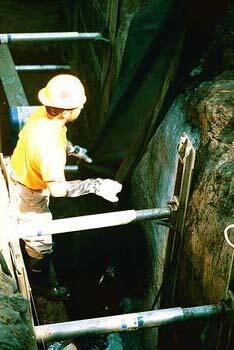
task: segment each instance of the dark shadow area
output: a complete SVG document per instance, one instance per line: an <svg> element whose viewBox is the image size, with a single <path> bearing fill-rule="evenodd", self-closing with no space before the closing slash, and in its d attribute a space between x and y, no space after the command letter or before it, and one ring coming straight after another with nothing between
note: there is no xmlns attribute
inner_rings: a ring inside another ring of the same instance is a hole
<svg viewBox="0 0 234 350"><path fill-rule="evenodd" d="M121 299L124 297L143 297L146 287L147 265L147 250L145 237L141 230L140 225L136 224L130 224L123 226L69 233L62 234L54 236L55 246L55 258L57 270L62 283L67 285L72 289L71 308L72 319L94 317L115 314L121 312ZM87 215L131 209L127 205L127 197L123 198L124 192L121 196L120 203L125 203L121 207L107 202L101 198L96 196L89 196L71 199L52 199L51 203L51 207L55 217ZM62 208L66 208L65 213Z"/></svg>
<svg viewBox="0 0 234 350"><path fill-rule="evenodd" d="M147 250L145 237L138 224L131 224L126 226L92 230L62 234L54 236L55 247L54 254L54 262L60 284L68 287L71 291L71 296L67 304L68 315L71 320L85 319L115 315L124 313L123 304L123 298L134 298L141 299L144 295L147 289L147 277L148 273ZM121 210L115 206L110 205L103 200L96 197L87 196L74 199L52 199L51 206L55 216L59 218L59 213L72 216ZM99 336L97 337L79 337L78 342L81 349L91 349L94 344L103 350L107 345L106 340L106 336ZM61 211L61 208L66 208L66 212Z"/></svg>

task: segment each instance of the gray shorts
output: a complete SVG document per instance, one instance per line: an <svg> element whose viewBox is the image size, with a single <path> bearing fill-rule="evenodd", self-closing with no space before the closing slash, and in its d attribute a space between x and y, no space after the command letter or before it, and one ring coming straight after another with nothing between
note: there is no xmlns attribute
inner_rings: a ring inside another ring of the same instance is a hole
<svg viewBox="0 0 234 350"><path fill-rule="evenodd" d="M48 190L36 190L30 189L23 185L13 179L14 190L16 199L15 204L15 211L16 217L19 223L26 222L48 222L52 220L52 215L49 209L49 195L50 195ZM39 238L25 239L25 249L30 257L38 259L42 259L46 255L52 253L52 248L53 244L51 235L47 235Z"/></svg>

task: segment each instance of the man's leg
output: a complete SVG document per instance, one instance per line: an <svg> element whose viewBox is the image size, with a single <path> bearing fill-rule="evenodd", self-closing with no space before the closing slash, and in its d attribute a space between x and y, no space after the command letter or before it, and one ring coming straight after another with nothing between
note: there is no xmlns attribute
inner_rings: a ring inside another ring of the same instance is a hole
<svg viewBox="0 0 234 350"><path fill-rule="evenodd" d="M53 298L62 299L67 298L69 295L65 287L59 287L56 281L53 265L51 261L53 249L52 235L47 235L39 238L37 237L30 239L24 239L24 249L27 254L25 254L25 259L28 266L28 271L34 292L39 292L44 294L45 296ZM52 220L52 215L49 209L49 193L47 190L37 191L32 190L20 184L16 184L18 195L17 216L19 222L27 222L31 221L35 222L48 222Z"/></svg>

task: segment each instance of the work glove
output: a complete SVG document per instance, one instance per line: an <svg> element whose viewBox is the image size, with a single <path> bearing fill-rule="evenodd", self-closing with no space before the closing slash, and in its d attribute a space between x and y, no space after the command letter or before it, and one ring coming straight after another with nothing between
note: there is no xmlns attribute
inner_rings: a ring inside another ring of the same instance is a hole
<svg viewBox="0 0 234 350"><path fill-rule="evenodd" d="M91 163L92 161L92 160L87 154L88 150L85 148L81 147L77 145L73 145L70 141L67 141L66 152L69 155L67 156L72 156L78 159L79 160L83 160L88 163Z"/></svg>
<svg viewBox="0 0 234 350"><path fill-rule="evenodd" d="M99 182L97 186L96 184L95 194L102 197L107 200L111 202L116 202L119 200L117 196L117 192L118 193L122 190L122 186L119 182L109 179L96 179L100 181Z"/></svg>
<svg viewBox="0 0 234 350"><path fill-rule="evenodd" d="M118 194L122 189L122 185L116 181L108 179L102 179L99 178L95 179L87 179L83 181L78 180L72 181L68 181L67 184L68 184L67 191L67 197L76 197L87 194L92 193L102 197L107 200L111 202L116 202L119 200L117 196L117 192Z"/></svg>

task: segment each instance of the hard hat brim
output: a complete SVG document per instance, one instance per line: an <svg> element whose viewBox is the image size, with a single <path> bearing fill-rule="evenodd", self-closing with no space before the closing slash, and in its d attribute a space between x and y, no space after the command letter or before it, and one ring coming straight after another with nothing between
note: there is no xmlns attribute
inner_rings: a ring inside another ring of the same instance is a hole
<svg viewBox="0 0 234 350"><path fill-rule="evenodd" d="M76 104L61 104L57 103L55 104L48 96L47 91L47 87L43 88L38 92L38 98L41 103L46 106L51 107L66 109L73 109L78 108L80 107Z"/></svg>
<svg viewBox="0 0 234 350"><path fill-rule="evenodd" d="M52 101L49 100L47 96L46 98L46 88L42 88L39 92L38 94L38 98L40 102L44 105L54 107L56 107L51 105L52 103L53 105Z"/></svg>

